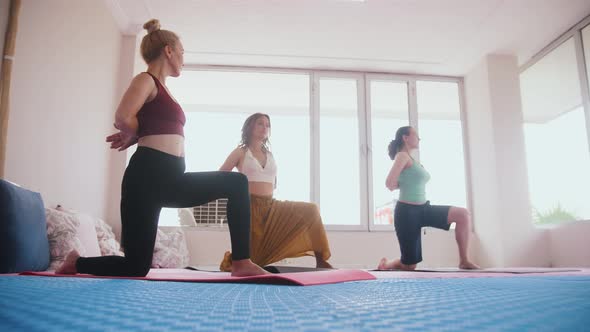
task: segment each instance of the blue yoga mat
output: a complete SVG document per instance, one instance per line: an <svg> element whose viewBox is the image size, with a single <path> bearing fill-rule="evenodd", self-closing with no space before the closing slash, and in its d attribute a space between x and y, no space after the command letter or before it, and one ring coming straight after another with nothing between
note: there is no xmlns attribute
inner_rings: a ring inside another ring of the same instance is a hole
<svg viewBox="0 0 590 332"><path fill-rule="evenodd" d="M249 284L159 282L139 280L74 278L52 278L28 276L1 276L0 282L0 331L61 331L65 330L120 331L156 330L163 331L217 331L221 330L242 331L339 331L343 330L378 331L585 331L590 325L590 276L530 276L491 278L413 279L384 279L307 287Z"/></svg>

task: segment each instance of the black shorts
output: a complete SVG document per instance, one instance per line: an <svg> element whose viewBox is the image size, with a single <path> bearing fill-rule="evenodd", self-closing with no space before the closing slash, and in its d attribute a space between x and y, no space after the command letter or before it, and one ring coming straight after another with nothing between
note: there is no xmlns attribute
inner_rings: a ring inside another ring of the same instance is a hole
<svg viewBox="0 0 590 332"><path fill-rule="evenodd" d="M429 201L422 205L414 205L401 202L398 201L395 207L394 214L394 224L401 251L401 262L406 265L411 265L416 264L422 261L421 238L421 227L432 227L445 230L449 230L448 215L450 206L430 205Z"/></svg>

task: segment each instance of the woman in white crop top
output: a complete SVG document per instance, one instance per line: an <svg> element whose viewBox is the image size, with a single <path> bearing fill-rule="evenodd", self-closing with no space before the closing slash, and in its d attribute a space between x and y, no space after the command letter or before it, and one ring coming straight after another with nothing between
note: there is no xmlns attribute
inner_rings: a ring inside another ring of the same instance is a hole
<svg viewBox="0 0 590 332"><path fill-rule="evenodd" d="M331 255L325 231L317 205L306 202L280 201L273 198L274 189L276 185L277 167L273 156L268 147L268 140L270 128L270 118L267 114L257 113L247 118L242 128L242 139L240 145L230 153L223 165L220 167L220 171L231 171L235 168L247 176L251 201L251 260L261 266L267 265L284 259L309 255L315 256L317 268L333 268L327 261ZM231 252L227 252L220 266L221 271L231 271Z"/></svg>

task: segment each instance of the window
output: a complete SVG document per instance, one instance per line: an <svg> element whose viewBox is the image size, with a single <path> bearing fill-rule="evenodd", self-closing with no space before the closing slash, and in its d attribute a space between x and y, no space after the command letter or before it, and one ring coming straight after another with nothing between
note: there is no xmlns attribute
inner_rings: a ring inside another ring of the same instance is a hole
<svg viewBox="0 0 590 332"><path fill-rule="evenodd" d="M231 151L237 147L241 139L241 129L246 117L257 112L269 114L271 120L271 149L278 166L277 187L273 195L278 199L310 201L310 185L309 75L303 74L247 72L225 71L186 71L177 79L171 79L168 83L170 91L181 104L186 114L185 139L187 171L210 171L219 169ZM197 224L206 224L219 225L227 222L225 211L226 200L219 200L194 209L195 220ZM163 209L160 220L162 225L178 225L177 209Z"/></svg>
<svg viewBox="0 0 590 332"><path fill-rule="evenodd" d="M521 86L526 153L528 172L530 197L533 210L533 219L536 224L551 224L575 220L590 219L590 207L587 203L587 198L590 194L590 160L587 131L582 100L574 39L570 38L549 53L536 63L521 73Z"/></svg>
<svg viewBox="0 0 590 332"><path fill-rule="evenodd" d="M418 131L420 139L420 161L432 176L426 188L428 198L433 204L458 206L467 208L466 179L463 136L459 98L459 85L455 82L416 81L418 120Z"/></svg>
<svg viewBox="0 0 590 332"><path fill-rule="evenodd" d="M388 156L387 147L399 127L411 124L417 128L423 140L421 147L421 159L433 176L427 188L429 198L437 204L466 205L465 174L458 83L450 80L445 82L416 81L416 77L354 73L282 71L257 72L245 68L237 70L186 70L181 77L167 81L171 92L183 107L187 120L185 127L186 170L195 172L217 170L232 150L237 147L241 139L241 127L248 116L257 112L269 114L271 121L270 146L278 165L277 185L273 196L282 200L318 202L324 223L328 229L392 230L393 208L399 193L388 191L384 184L392 162ZM198 225L221 226L227 223L226 209L227 201L223 199L200 206L183 209L163 209L160 218L160 225Z"/></svg>
<svg viewBox="0 0 590 332"><path fill-rule="evenodd" d="M357 80L348 78L319 78L319 126L320 196L319 200L323 223L327 225L360 225L361 221L360 207L361 197L360 191L359 152L360 148L359 136Z"/></svg>
<svg viewBox="0 0 590 332"><path fill-rule="evenodd" d="M190 212L195 220L195 224L200 225L218 225L227 224L227 199L219 199L214 201L192 208ZM182 216L181 219L181 226L182 224Z"/></svg>
<svg viewBox="0 0 590 332"><path fill-rule="evenodd" d="M369 95L371 136L371 145L372 181L372 211L373 225L393 225L393 213L394 205L399 196L399 190L391 192L385 186L385 180L393 164L388 154L388 146L390 141L394 139L396 130L400 127L409 125L408 83L376 78L368 80L370 89Z"/></svg>

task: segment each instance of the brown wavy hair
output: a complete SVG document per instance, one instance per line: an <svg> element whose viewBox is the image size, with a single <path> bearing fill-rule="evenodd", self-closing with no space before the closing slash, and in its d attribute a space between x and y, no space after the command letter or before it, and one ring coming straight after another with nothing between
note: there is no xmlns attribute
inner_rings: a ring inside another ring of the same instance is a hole
<svg viewBox="0 0 590 332"><path fill-rule="evenodd" d="M270 126L270 119L269 115L262 113L256 113L249 116L245 121L242 127L242 132L241 141L238 146L241 148L247 148L251 141L252 131L257 120L261 117L266 117L269 122L269 128ZM262 148L266 151L270 151L270 142L268 136L262 143Z"/></svg>

